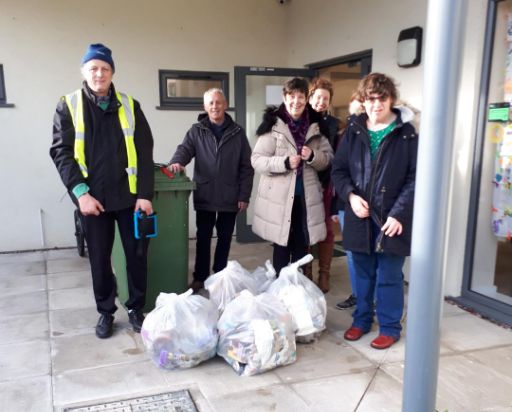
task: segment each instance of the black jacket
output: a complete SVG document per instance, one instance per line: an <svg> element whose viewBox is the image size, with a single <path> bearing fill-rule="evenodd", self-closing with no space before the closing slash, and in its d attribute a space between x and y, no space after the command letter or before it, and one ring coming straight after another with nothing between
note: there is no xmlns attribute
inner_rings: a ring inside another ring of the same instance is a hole
<svg viewBox="0 0 512 412"><path fill-rule="evenodd" d="M90 189L89 193L103 205L106 211L113 211L120 210L134 206L137 198L152 200L154 191L153 140L150 128L138 102L134 100L135 122L134 140L137 154L137 196L129 192L128 176L125 170L128 166L126 147L118 115L118 110L121 105L115 96L115 90L112 83L110 106L104 111L96 105L93 94L85 83L82 90L84 109L85 139L85 157L88 170L88 175L87 179L83 177L74 158L74 151L75 131L69 110L63 96L58 103L53 123L53 142L50 150L50 154L57 168L62 180L75 204L78 204L71 190L80 183L87 183Z"/></svg>
<svg viewBox="0 0 512 412"><path fill-rule="evenodd" d="M339 139L340 121L336 118L328 114L324 114L319 121L320 133L326 137L331 145L334 153L337 148ZM319 179L324 189L328 187L331 180L331 168L329 165L329 168L323 171L319 171Z"/></svg>
<svg viewBox="0 0 512 412"><path fill-rule="evenodd" d="M170 163L178 163L185 166L195 157L193 180L196 182L196 189L193 193L194 205L196 210L237 212L238 208L238 201L249 202L252 189L254 171L250 163L251 149L244 130L226 113L223 132L219 142L210 127L210 122L207 114L203 113L198 116L198 121L188 131L183 141L178 147Z"/></svg>
<svg viewBox="0 0 512 412"><path fill-rule="evenodd" d="M380 146L373 162L370 155L370 144L366 124L367 114L350 116L346 132L336 153L332 167L332 181L338 196L346 203L344 229L344 247L348 250L365 253L376 251L403 256L410 255L410 250L418 137L414 128L410 123L402 123L400 111L393 109L397 116L395 129L385 137ZM401 235L392 237L381 236L377 239L372 239L372 221L380 227L386 222L388 216L394 217L402 224L403 230ZM351 192L360 196L369 203L371 218L360 219L354 213L347 198Z"/></svg>

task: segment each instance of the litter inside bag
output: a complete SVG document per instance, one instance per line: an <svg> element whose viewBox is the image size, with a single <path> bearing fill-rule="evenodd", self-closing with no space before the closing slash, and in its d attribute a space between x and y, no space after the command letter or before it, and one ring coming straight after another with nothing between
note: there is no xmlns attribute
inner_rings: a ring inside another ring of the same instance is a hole
<svg viewBox="0 0 512 412"><path fill-rule="evenodd" d="M236 261L228 261L227 266L222 270L207 278L204 284L209 293L209 298L222 313L226 306L240 291L247 289L254 294L258 294L258 284L256 279L250 276L249 272L245 269Z"/></svg>
<svg viewBox="0 0 512 412"><path fill-rule="evenodd" d="M282 269L278 278L270 286L267 292L277 297L284 305L292 316L294 329L296 334L297 342L306 343L313 341L325 328L326 314L327 313L325 296L321 290L309 279L303 275L299 267L313 260L312 255L308 254L301 259L287 266Z"/></svg>
<svg viewBox="0 0 512 412"><path fill-rule="evenodd" d="M291 316L279 300L266 292L256 296L245 289L227 305L218 323L219 335L219 342L217 350L218 355L222 356L234 369L241 376L255 375L282 365L293 363L296 359L296 345Z"/></svg>
<svg viewBox="0 0 512 412"><path fill-rule="evenodd" d="M154 363L159 367L165 369L173 369L190 368L210 358L215 356L218 339L217 325L218 317L218 311L211 301L201 296L193 294L190 288L187 292L178 295L174 293L167 294L161 292L157 298L155 309L147 315L142 325L141 334L146 349Z"/></svg>

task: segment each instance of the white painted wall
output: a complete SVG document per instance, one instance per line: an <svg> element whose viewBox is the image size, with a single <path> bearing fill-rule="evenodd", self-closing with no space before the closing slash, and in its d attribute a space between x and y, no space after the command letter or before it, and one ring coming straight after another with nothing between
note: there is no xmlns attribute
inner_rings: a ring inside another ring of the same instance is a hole
<svg viewBox="0 0 512 412"><path fill-rule="evenodd" d="M288 16L288 65L292 66L321 61L354 53L369 49L373 50L372 70L386 73L392 76L398 84L401 97L421 110L423 65L413 68L399 68L396 64L396 44L400 30L418 25L424 28L424 38L426 33L427 0L397 0L391 1L355 0L336 1L322 0L316 1L313 9L309 0L294 0ZM463 73L459 89L452 172L446 178L451 180L451 188L449 215L449 233L447 240L445 294L459 296L461 287L466 235L473 146L475 135L476 114L487 1L483 0L468 1L468 14L463 56Z"/></svg>
<svg viewBox="0 0 512 412"><path fill-rule="evenodd" d="M402 97L417 108L421 105L421 92L418 87L421 82L423 65L413 68L403 69L396 66L396 47L399 31L414 26L425 27L427 0L400 0L386 1L364 0L318 0L313 4L307 0L294 0L288 16L288 64L292 66L317 62L358 52L369 49L373 50L372 70L389 74L397 81Z"/></svg>
<svg viewBox="0 0 512 412"><path fill-rule="evenodd" d="M77 88L81 83L79 68L80 61L89 43L103 42L112 49L117 71L113 79L117 89L130 93L139 100L151 126L155 140L154 161L167 161L191 124L196 120L198 112L184 111L159 111L154 108L159 105L158 69L229 71L231 102L233 106L233 66L253 64L283 66L285 62L285 9L274 1L248 0L152 0L148 2L112 0L92 0L85 2L58 0L0 0L0 62L4 67L8 102L16 105L14 109L0 108L0 182L2 226L0 233L0 252L73 245L72 206L48 153L51 141L52 119L56 104L60 96Z"/></svg>

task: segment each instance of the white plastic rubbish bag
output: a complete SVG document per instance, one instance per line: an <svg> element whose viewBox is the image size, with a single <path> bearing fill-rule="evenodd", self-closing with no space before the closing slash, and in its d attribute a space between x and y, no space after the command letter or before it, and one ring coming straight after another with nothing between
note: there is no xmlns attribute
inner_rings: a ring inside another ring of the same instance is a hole
<svg viewBox="0 0 512 412"><path fill-rule="evenodd" d="M282 269L278 278L270 286L267 292L275 296L282 301L285 306L292 316L297 342L307 343L312 341L325 329L326 313L327 313L325 296L321 290L309 279L303 275L299 267L313 260L312 255L308 254L301 259L287 266Z"/></svg>
<svg viewBox="0 0 512 412"><path fill-rule="evenodd" d="M250 276L249 272L245 269L236 261L228 261L227 266L222 270L207 278L204 284L205 289L208 290L210 299L221 312L225 309L226 305L241 291L247 289L254 294L258 294L258 285L256 279Z"/></svg>
<svg viewBox="0 0 512 412"><path fill-rule="evenodd" d="M266 291L270 285L276 278L276 273L275 269L268 259L265 263L265 267L258 267L251 273L251 277L255 279L257 286L257 294L262 293Z"/></svg>
<svg viewBox="0 0 512 412"><path fill-rule="evenodd" d="M239 375L246 376L255 375L282 365L293 363L296 359L296 345L291 316L279 300L266 292L256 296L245 289L234 299L226 307L218 322L219 338L217 353L229 363Z"/></svg>
<svg viewBox="0 0 512 412"><path fill-rule="evenodd" d="M142 325L141 334L144 344L154 363L159 367L165 369L173 369L190 368L210 358L215 356L218 339L217 325L218 317L218 310L209 300L199 295L192 295L192 288L185 293L178 295L174 293L160 293L156 301L156 307L146 317Z"/></svg>

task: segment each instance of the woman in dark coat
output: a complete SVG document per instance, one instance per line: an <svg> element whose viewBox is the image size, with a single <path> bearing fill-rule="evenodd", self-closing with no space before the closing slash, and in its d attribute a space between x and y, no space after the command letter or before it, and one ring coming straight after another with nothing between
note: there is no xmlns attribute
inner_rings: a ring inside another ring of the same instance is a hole
<svg viewBox="0 0 512 412"><path fill-rule="evenodd" d="M365 113L351 116L345 135L333 161L332 178L336 192L346 203L343 235L345 248L352 252L356 277L357 307L353 314L353 324L344 334L345 340L357 340L370 331L373 321L375 288L377 297L376 311L379 324L379 335L370 345L377 349L386 349L400 339L401 326L400 322L404 305L403 274L402 270L405 258L410 254L410 250L418 137L414 128L410 123L402 121L400 110L392 108L398 97L396 87L392 79L381 73L372 73L361 80L357 92L358 99L365 108Z"/></svg>

